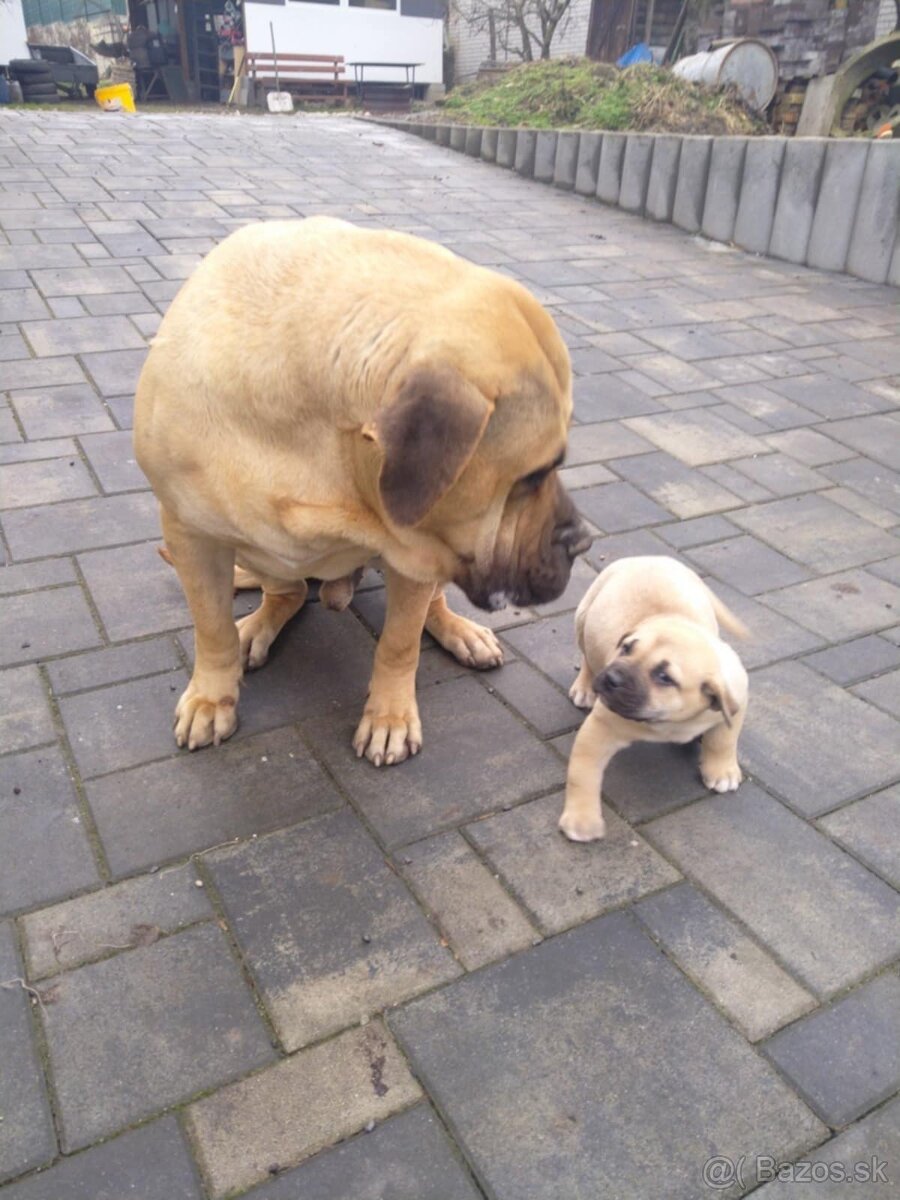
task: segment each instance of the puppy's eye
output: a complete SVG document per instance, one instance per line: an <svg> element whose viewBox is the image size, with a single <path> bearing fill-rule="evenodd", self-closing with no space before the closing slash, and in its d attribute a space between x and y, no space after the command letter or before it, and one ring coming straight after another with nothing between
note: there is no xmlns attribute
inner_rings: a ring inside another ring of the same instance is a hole
<svg viewBox="0 0 900 1200"><path fill-rule="evenodd" d="M621 651L620 651L623 656L627 656L631 654L633 650L635 644L632 640L632 642L625 642L621 644Z"/></svg>
<svg viewBox="0 0 900 1200"><path fill-rule="evenodd" d="M651 673L653 680L661 686L678 686L673 678L669 675L664 666L660 665L655 668Z"/></svg>

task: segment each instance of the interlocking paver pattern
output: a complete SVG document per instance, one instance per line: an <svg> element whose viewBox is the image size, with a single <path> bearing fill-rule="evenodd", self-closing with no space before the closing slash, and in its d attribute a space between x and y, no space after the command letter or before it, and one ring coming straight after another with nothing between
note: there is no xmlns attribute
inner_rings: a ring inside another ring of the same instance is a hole
<svg viewBox="0 0 900 1200"><path fill-rule="evenodd" d="M738 1195L756 1185L755 1156L848 1163L876 1155L900 1181L896 971L900 955L900 516L900 308L897 291L739 254L390 130L340 117L70 113L11 112L0 118L0 490L2 501L0 811L0 1200L195 1200L246 1195L253 1200L532 1200L709 1196L702 1164L716 1152L749 1162ZM229 744L192 755L174 751L170 718L194 649L189 617L175 574L158 558L158 513L130 447L134 385L161 316L200 256L245 221L319 213L419 234L524 281L553 313L573 355L575 416L564 480L598 536L562 598L544 608L481 615L505 643L508 665L483 677L464 669L426 638L419 679L426 747L414 762L376 772L349 748L385 611L379 575L369 572L350 611L333 615L311 600L243 690L240 730ZM572 613L595 573L619 555L643 553L683 556L750 627L751 706L741 750L749 780L735 796L705 795L693 747L637 746L615 758L605 777L608 841L575 847L556 833L567 754L581 716L565 696L577 663ZM884 1188L824 1184L814 1194L877 1198ZM759 1196L800 1194L772 1182Z"/></svg>

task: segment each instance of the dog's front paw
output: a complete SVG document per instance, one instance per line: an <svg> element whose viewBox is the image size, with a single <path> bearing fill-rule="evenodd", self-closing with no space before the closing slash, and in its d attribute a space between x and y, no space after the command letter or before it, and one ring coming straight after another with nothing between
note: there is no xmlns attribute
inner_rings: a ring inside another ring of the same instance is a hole
<svg viewBox="0 0 900 1200"><path fill-rule="evenodd" d="M445 610L441 615L427 619L426 629L440 645L465 666L486 670L501 666L503 662L503 650L495 634L488 628L452 612Z"/></svg>
<svg viewBox="0 0 900 1200"><path fill-rule="evenodd" d="M700 769L702 781L706 787L715 792L722 793L736 790L742 781L743 777L741 769L736 761L725 761L705 760L701 759Z"/></svg>
<svg viewBox="0 0 900 1200"><path fill-rule="evenodd" d="M358 758L364 756L375 766L394 765L416 755L422 747L422 731L417 707L414 700L407 710L383 708L369 700L353 739L352 744Z"/></svg>
<svg viewBox="0 0 900 1200"><path fill-rule="evenodd" d="M559 821L559 829L569 840L577 842L588 842L602 839L605 835L605 822L600 812L589 814L573 813L564 811Z"/></svg>
<svg viewBox="0 0 900 1200"><path fill-rule="evenodd" d="M597 696L593 689L582 685L579 676L571 686L568 694L574 705L582 709L592 709L596 701Z"/></svg>
<svg viewBox="0 0 900 1200"><path fill-rule="evenodd" d="M192 680L176 705L174 731L176 743L180 748L186 747L192 751L212 743L216 745L230 737L237 729L237 680L232 689L206 688Z"/></svg>

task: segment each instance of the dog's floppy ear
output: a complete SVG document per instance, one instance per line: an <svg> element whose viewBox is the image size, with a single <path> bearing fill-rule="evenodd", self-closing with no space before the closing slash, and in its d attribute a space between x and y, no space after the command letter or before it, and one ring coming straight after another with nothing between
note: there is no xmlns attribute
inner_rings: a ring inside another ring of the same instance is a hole
<svg viewBox="0 0 900 1200"><path fill-rule="evenodd" d="M412 526L418 523L457 480L474 453L494 408L486 397L452 367L418 367L405 380L394 400L377 413L373 422L363 427L363 435L380 446L384 455L379 478L380 494L389 518L400 526Z"/></svg>
<svg viewBox="0 0 900 1200"><path fill-rule="evenodd" d="M718 679L714 681L705 681L701 686L701 692L709 698L711 709L721 712L726 725L730 728L732 724L732 719L737 713L740 706L731 694L723 679Z"/></svg>

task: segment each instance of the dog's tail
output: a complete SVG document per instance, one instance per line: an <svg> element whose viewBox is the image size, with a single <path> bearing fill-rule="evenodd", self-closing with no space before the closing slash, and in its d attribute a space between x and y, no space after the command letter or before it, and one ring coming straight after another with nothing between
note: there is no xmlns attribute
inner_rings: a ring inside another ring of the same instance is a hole
<svg viewBox="0 0 900 1200"><path fill-rule="evenodd" d="M715 594L712 590L708 589L711 598L716 619L720 627L740 639L748 639L751 635L748 629Z"/></svg>

